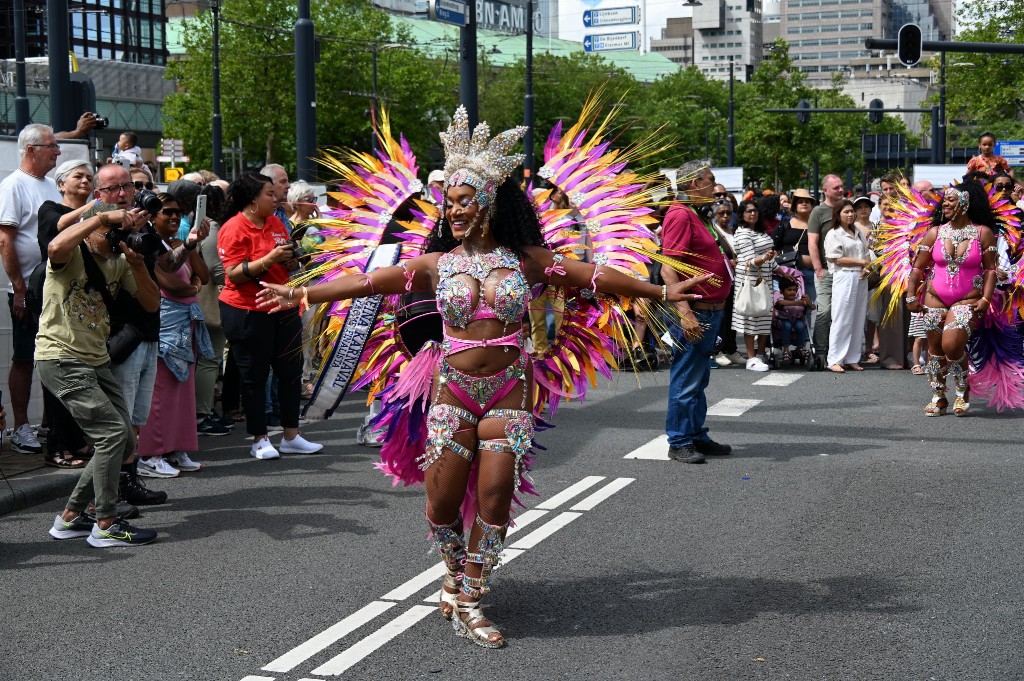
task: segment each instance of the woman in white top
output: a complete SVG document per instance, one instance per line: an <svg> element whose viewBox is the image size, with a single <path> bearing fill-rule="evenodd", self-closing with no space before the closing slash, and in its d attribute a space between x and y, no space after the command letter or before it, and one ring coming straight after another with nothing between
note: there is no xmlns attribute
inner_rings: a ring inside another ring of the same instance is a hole
<svg viewBox="0 0 1024 681"><path fill-rule="evenodd" d="M832 372L844 373L846 369L860 371L861 345L863 340L868 300L867 269L871 261L866 240L855 224L854 204L847 199L834 206L832 221L833 227L825 238L824 247L829 271L833 274L832 317L827 361Z"/></svg>

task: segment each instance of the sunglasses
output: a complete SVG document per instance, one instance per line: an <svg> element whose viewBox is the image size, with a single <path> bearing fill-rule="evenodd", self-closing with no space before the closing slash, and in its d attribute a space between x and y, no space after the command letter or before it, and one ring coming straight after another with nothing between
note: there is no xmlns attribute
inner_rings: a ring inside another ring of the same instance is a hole
<svg viewBox="0 0 1024 681"><path fill-rule="evenodd" d="M728 193L724 192L713 193L713 197L718 198L728 198Z"/></svg>
<svg viewBox="0 0 1024 681"><path fill-rule="evenodd" d="M164 208L160 210L161 214L168 217L177 217L181 215L181 210L174 208Z"/></svg>
<svg viewBox="0 0 1024 681"><path fill-rule="evenodd" d="M755 208L749 208L744 211L745 214L755 214L759 213L759 210Z"/></svg>
<svg viewBox="0 0 1024 681"><path fill-rule="evenodd" d="M153 190L154 186L154 183L150 182L135 181L134 184L136 190L140 191L144 189L149 190Z"/></svg>

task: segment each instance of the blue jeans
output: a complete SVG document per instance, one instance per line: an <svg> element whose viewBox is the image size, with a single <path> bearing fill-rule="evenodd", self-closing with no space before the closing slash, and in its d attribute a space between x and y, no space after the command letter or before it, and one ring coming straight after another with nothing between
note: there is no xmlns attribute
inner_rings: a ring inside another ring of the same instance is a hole
<svg viewBox="0 0 1024 681"><path fill-rule="evenodd" d="M678 448L696 441L708 441L708 430L704 425L707 413L707 402L704 392L709 382L711 357L723 315L723 310L695 310L694 314L704 330L702 337L694 342L686 341L680 326L671 327L675 345L670 370L670 382L666 421L666 431L670 448Z"/></svg>
<svg viewBox="0 0 1024 681"><path fill-rule="evenodd" d="M809 339L806 324L803 318L792 320L784 317L779 320L780 344L785 351L791 345L795 345L799 348L803 348L807 344Z"/></svg>

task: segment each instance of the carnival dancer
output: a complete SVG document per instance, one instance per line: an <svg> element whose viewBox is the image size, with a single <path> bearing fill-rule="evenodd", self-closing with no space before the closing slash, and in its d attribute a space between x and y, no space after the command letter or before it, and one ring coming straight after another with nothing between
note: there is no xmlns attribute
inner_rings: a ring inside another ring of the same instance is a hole
<svg viewBox="0 0 1024 681"><path fill-rule="evenodd" d="M488 590L488 578L501 553L515 493L523 489L526 464L534 432L532 359L525 353L522 320L534 286L553 285L672 302L700 298L684 292L709 278L706 274L666 287L643 282L605 265L578 262L545 248L538 216L524 192L510 176L525 156L507 154L526 131L521 126L497 135L489 143L486 123L478 126L470 136L466 111L460 106L442 139L446 150L444 204L425 254L367 273L342 276L324 284L297 288L266 283L259 305L272 311L306 304L411 291L434 291L443 323L444 342L429 344L406 366L394 392L426 371L428 400L426 449L417 456L427 490L427 521L447 567L439 607L459 634L488 649L504 646L505 638L484 616L479 600ZM473 494L478 512L469 521L469 542L463 542L463 501ZM382 467L391 466L385 444Z"/></svg>
<svg viewBox="0 0 1024 681"><path fill-rule="evenodd" d="M909 275L906 302L911 313L924 310L928 349L926 369L934 395L924 411L926 416L940 416L947 411L947 374L952 375L956 394L952 412L957 416L965 415L970 408L969 363L967 353L968 340L986 312L991 307L996 281L997 254L994 217L984 188L972 181L947 188L942 201L942 217L949 222L930 228L918 246L914 266ZM923 291L919 290L927 272L927 283Z"/></svg>

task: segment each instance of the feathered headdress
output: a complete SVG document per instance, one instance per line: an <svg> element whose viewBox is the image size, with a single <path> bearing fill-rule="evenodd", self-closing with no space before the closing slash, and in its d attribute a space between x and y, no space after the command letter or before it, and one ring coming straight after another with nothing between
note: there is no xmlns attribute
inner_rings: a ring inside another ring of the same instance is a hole
<svg viewBox="0 0 1024 681"><path fill-rule="evenodd" d="M486 122L479 123L470 136L468 115L465 107L460 105L454 115L447 131L440 134L446 157L444 168L446 187L467 184L477 189L476 201L483 208L493 202L498 186L526 159L524 154L508 154L528 130L525 126L518 126L498 134L489 141L490 129Z"/></svg>

